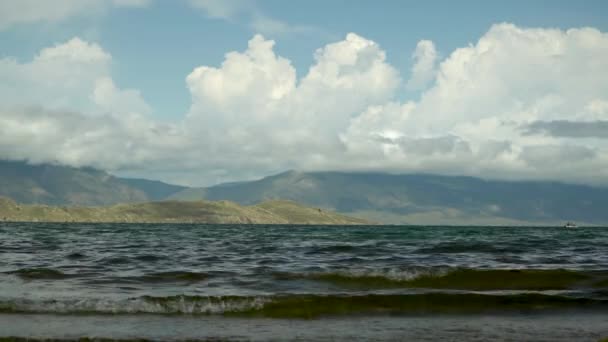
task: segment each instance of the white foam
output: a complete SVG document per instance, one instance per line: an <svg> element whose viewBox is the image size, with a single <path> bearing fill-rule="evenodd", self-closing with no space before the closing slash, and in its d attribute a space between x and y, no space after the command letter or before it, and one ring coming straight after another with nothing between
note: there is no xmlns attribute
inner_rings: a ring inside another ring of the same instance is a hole
<svg viewBox="0 0 608 342"><path fill-rule="evenodd" d="M336 274L341 276L354 278L361 277L380 277L397 281L408 281L423 277L441 277L453 271L454 269L450 267L437 267L431 268L413 267L411 268L397 268L375 269L360 268L354 269L341 269L334 271L319 273L314 273L310 275L329 274Z"/></svg>
<svg viewBox="0 0 608 342"><path fill-rule="evenodd" d="M0 311L10 311L38 313L58 313L62 314L79 313L124 314L146 313L155 314L221 314L229 312L236 312L262 308L270 299L263 297L200 297L177 296L168 298L142 297L123 299L90 298L82 299L47 299L41 300L19 299L4 301L0 302Z"/></svg>

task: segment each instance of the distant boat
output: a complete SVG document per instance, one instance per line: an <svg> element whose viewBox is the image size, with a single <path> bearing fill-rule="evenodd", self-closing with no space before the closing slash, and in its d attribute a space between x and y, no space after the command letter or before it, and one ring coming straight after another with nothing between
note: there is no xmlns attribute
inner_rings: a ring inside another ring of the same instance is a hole
<svg viewBox="0 0 608 342"><path fill-rule="evenodd" d="M575 223L571 222L567 222L564 226L564 228L577 228L577 225Z"/></svg>

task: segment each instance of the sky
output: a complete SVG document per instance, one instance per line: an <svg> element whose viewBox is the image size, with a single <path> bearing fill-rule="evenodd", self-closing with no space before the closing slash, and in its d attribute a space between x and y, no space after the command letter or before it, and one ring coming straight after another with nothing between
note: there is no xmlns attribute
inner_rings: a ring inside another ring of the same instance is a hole
<svg viewBox="0 0 608 342"><path fill-rule="evenodd" d="M203 186L229 181L253 179L288 170L327 170L466 175L492 179L530 179L608 185L608 20L608 1L359 1L199 0L0 0L0 159L94 167L124 176L153 178L184 185Z"/></svg>

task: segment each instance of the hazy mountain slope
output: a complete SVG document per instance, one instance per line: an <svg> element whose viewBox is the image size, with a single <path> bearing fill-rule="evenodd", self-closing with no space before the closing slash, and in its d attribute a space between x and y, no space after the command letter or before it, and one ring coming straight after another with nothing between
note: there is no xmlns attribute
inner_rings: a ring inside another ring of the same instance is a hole
<svg viewBox="0 0 608 342"><path fill-rule="evenodd" d="M187 187L169 184L159 181L143 179L131 178L119 178L123 183L131 187L139 190L145 193L148 200L157 201L163 200L176 193L184 190L189 188Z"/></svg>
<svg viewBox="0 0 608 342"><path fill-rule="evenodd" d="M87 168L76 168L52 165L30 165L23 162L13 162L1 161L0 166L0 195L9 197L21 203L68 204L93 205L104 205L122 202L134 202L147 200L146 194L140 190L129 186L117 178L105 172Z"/></svg>
<svg viewBox="0 0 608 342"><path fill-rule="evenodd" d="M71 204L78 205L107 205L119 203L140 202L152 200L159 200L184 188L168 185L160 182L141 180L124 180L104 172L90 168L77 168L47 164L37 165L31 165L24 162L0 161L0 196L10 197L19 203L61 205Z"/></svg>
<svg viewBox="0 0 608 342"><path fill-rule="evenodd" d="M195 201L189 202L171 201L129 204L124 204L106 207L59 207L40 205L21 205L9 199L0 198L0 221L51 222L118 222L141 223L199 223L238 224L242 223L251 224L336 224L343 225L368 223L366 221L312 208L305 207L292 202L279 201L267 202L254 206L241 206L233 202L225 201Z"/></svg>
<svg viewBox="0 0 608 342"><path fill-rule="evenodd" d="M175 194L172 198L179 198L183 195L190 199L201 198L212 200L229 200L244 204L251 204L270 199L285 199L389 223L443 224L447 223L488 224L559 223L566 220L599 224L608 222L608 212L605 207L608 202L608 189L551 182L522 182L490 181L469 177L456 177L429 175L395 175L376 173L311 172L304 173L291 171L257 181L199 189L191 189Z"/></svg>

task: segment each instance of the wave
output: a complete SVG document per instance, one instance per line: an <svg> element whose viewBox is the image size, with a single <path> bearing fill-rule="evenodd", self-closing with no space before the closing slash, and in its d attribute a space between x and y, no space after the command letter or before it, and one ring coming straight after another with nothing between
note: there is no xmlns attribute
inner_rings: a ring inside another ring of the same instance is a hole
<svg viewBox="0 0 608 342"><path fill-rule="evenodd" d="M157 261L162 259L162 256L158 255L147 254L143 255L135 256L134 260L135 259L141 261Z"/></svg>
<svg viewBox="0 0 608 342"><path fill-rule="evenodd" d="M17 276L23 279L29 280L38 279L63 279L71 277L71 275L66 274L58 270L47 268L26 268L17 270L4 273Z"/></svg>
<svg viewBox="0 0 608 342"><path fill-rule="evenodd" d="M407 268L369 269L340 269L335 271L325 272L292 273L288 272L278 272L274 273L275 279L284 280L295 280L302 279L322 281L333 283L337 285L357 285L358 282L361 286L384 287L397 287L409 281L424 277L439 277L447 274L455 269L448 267L409 267Z"/></svg>
<svg viewBox="0 0 608 342"><path fill-rule="evenodd" d="M184 282L193 283L203 281L209 278L208 274L199 272L181 271L168 271L166 272L160 272L145 274L141 276L126 277L113 279L113 281L124 282L156 283L171 282ZM13 271L5 272L7 274L13 275L25 280L61 280L69 278L73 278L81 276L83 274L67 274L55 269L47 268L24 268Z"/></svg>
<svg viewBox="0 0 608 342"><path fill-rule="evenodd" d="M278 279L284 280L295 279L304 279L325 282L347 288L418 288L484 291L495 290L564 290L579 287L593 287L597 288L608 287L608 272L585 272L560 269L548 270L519 269L495 270L435 268L415 269L408 270L364 271L343 270L332 272L302 273L281 273L274 275Z"/></svg>
<svg viewBox="0 0 608 342"><path fill-rule="evenodd" d="M128 258L120 256L114 256L116 257L112 257L104 258L98 261L98 262L102 264L113 265L127 264L131 262L132 261Z"/></svg>
<svg viewBox="0 0 608 342"><path fill-rule="evenodd" d="M125 339L103 338L92 337L70 338L60 338L62 339L54 338L51 339L47 338L27 337L10 336L6 337L0 337L0 342L151 342L155 340L143 339Z"/></svg>
<svg viewBox="0 0 608 342"><path fill-rule="evenodd" d="M422 254L429 254L442 253L446 254L457 253L515 253L520 252L523 250L518 246L498 247L495 243L485 242L478 242L458 241L456 242L446 242L427 247L423 247L416 250L415 253Z"/></svg>
<svg viewBox="0 0 608 342"><path fill-rule="evenodd" d="M593 287L600 288L606 288L604 289L608 290L608 278L604 278L606 279L597 280L594 284L593 282Z"/></svg>
<svg viewBox="0 0 608 342"><path fill-rule="evenodd" d="M72 252L65 257L68 259L77 260L81 259L86 258L86 255L84 253L78 252Z"/></svg>
<svg viewBox="0 0 608 342"><path fill-rule="evenodd" d="M350 245L346 244L338 244L340 245L318 246L312 247L307 253L307 254L330 253L343 253L352 252L357 250L363 246Z"/></svg>
<svg viewBox="0 0 608 342"><path fill-rule="evenodd" d="M124 338L126 339L118 338L92 337L68 338L50 338L28 337L9 336L7 337L0 337L0 342L158 342L158 339L134 338ZM188 338L187 340L170 340L174 342L208 342L231 341L231 339L206 338L202 339L192 339ZM240 339L234 341L242 341Z"/></svg>
<svg viewBox="0 0 608 342"><path fill-rule="evenodd" d="M154 297L147 296L120 300L96 299L33 300L29 299L12 300L0 302L0 312L7 313L95 314L152 314L175 315L218 315L252 317L293 318L315 318L325 316L332 316L370 314L400 314L409 315L432 314L465 314L513 312L532 312L563 309L608 309L608 299L572 297L534 293L499 295L472 293L434 293L402 295L385 295L375 294L348 296L344 295L297 295L246 297L233 296L215 297L186 296Z"/></svg>
<svg viewBox="0 0 608 342"><path fill-rule="evenodd" d="M184 271L170 271L166 272L160 272L148 274L144 275L145 276L130 278L134 280L145 282L197 282L205 280L209 278L209 275L205 273Z"/></svg>
<svg viewBox="0 0 608 342"><path fill-rule="evenodd" d="M273 273L273 277L278 281L291 280L308 280L333 284L339 287L353 289L384 289L407 288L463 290L480 291L511 290L531 290L535 291L552 290L564 290L582 288L608 289L608 270L598 271L580 271L561 269L474 269L443 267L410 267L408 268L373 269L344 269L326 272L315 272L297 273L281 272ZM186 271L166 271L113 279L116 282L157 283L195 283L204 281L209 278L209 274L200 272ZM24 280L60 280L82 276L84 274L68 274L56 269L46 268L24 268L4 273L16 276Z"/></svg>
<svg viewBox="0 0 608 342"><path fill-rule="evenodd" d="M9 313L43 313L66 314L179 314L202 315L220 314L250 310L260 308L268 300L264 297L230 296L190 296L180 295L176 296L161 297L145 296L123 299L90 298L72 299L46 299L36 300L24 298L0 301L0 312Z"/></svg>

